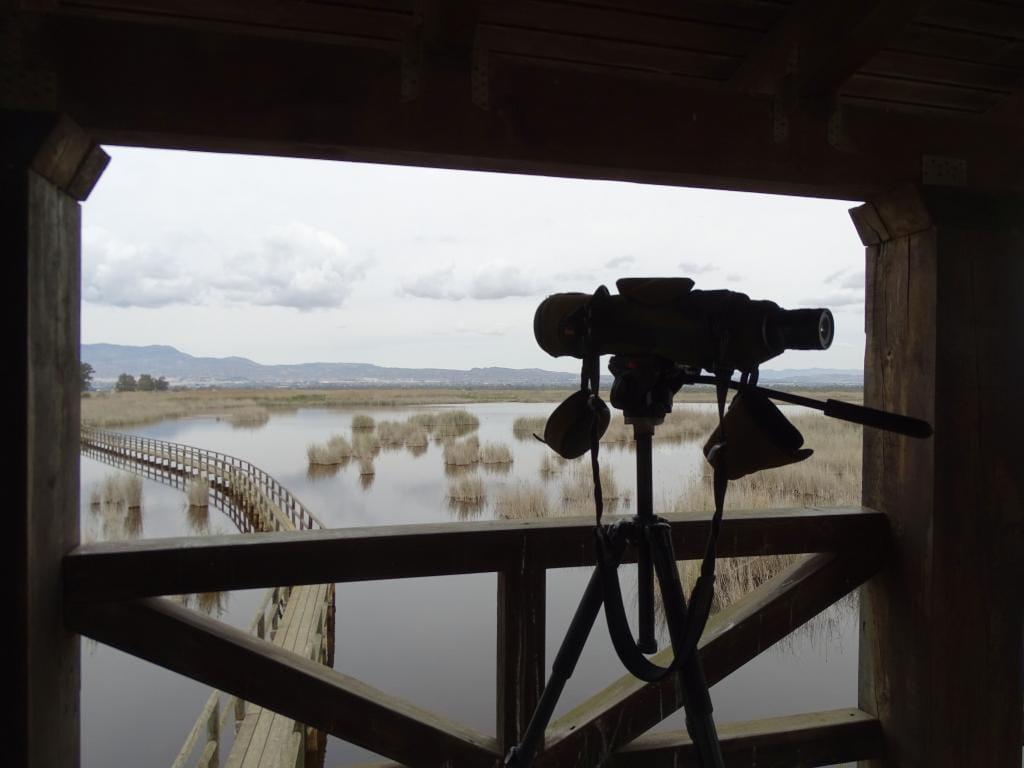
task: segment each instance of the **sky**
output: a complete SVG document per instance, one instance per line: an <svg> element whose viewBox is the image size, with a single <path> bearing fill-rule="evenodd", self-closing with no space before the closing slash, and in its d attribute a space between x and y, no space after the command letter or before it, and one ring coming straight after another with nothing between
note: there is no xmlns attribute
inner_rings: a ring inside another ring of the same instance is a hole
<svg viewBox="0 0 1024 768"><path fill-rule="evenodd" d="M861 368L863 364L864 252L847 213L857 203L613 182L307 160L106 147L112 160L83 210L82 342L140 345L165 344L195 356L243 356L260 363L361 362L387 366L465 368L488 366L578 371L577 360L550 357L536 346L531 328L535 308L547 294L566 291L591 291L625 276L687 276L701 289L731 289L790 308L826 306L836 314L836 339L825 352L786 352L763 368Z"/></svg>

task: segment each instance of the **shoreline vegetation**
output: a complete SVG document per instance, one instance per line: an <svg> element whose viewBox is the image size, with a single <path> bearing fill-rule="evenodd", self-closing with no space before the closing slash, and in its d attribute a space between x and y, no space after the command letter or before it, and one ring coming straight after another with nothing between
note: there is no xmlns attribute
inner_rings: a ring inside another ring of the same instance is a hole
<svg viewBox="0 0 1024 768"><path fill-rule="evenodd" d="M558 403L570 394L572 390L539 388L509 389L500 388L458 389L410 388L296 389L200 389L160 392L90 392L81 401L83 425L96 428L115 428L156 422L168 419L205 416L224 419L235 428L250 429L263 426L272 414L306 408L370 409L508 402L535 403ZM823 399L830 398L858 403L862 402L862 390L858 388L791 388L786 391ZM674 397L676 403L714 403L714 390L709 387L686 387ZM537 425L522 423L516 437L530 440Z"/></svg>

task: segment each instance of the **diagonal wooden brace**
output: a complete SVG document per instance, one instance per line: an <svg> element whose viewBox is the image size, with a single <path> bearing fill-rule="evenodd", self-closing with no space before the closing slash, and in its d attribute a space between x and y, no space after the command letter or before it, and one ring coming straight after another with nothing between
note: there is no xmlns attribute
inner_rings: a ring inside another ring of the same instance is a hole
<svg viewBox="0 0 1024 768"><path fill-rule="evenodd" d="M793 565L743 598L712 617L698 645L709 686L715 684L861 584L878 570L884 560L885 546L869 546L857 551L813 555ZM599 764L609 754L628 743L683 706L682 686L676 674L659 683L646 684L628 674L552 723L547 733L546 748L535 761L538 766L579 766L583 768ZM672 649L668 648L653 657L658 664L671 662Z"/></svg>
<svg viewBox="0 0 1024 768"><path fill-rule="evenodd" d="M410 766L495 766L500 758L495 740L382 692L358 680L166 600L154 598L137 601L91 605L83 609L71 609L68 619L75 631L269 709Z"/></svg>

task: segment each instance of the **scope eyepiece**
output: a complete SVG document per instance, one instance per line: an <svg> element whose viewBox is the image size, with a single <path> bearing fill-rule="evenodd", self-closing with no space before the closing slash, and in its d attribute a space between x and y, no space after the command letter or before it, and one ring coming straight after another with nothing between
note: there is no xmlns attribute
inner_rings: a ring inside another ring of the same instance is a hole
<svg viewBox="0 0 1024 768"><path fill-rule="evenodd" d="M765 341L770 348L779 349L825 350L830 347L834 334L834 320L830 310L822 308L816 309L778 310L765 315L764 331Z"/></svg>

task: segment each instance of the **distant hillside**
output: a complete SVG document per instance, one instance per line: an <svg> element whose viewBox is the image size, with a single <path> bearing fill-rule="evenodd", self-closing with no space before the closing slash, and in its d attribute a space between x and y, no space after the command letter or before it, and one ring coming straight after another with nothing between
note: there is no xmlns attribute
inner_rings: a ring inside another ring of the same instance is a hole
<svg viewBox="0 0 1024 768"><path fill-rule="evenodd" d="M574 387L580 379L577 374L543 370L490 367L465 370L433 368L396 368L357 363L308 363L293 365L263 365L242 357L195 357L167 345L135 346L104 344L83 344L81 350L82 360L90 364L95 371L94 386L111 387L120 373L162 375L173 385L182 386L265 387L384 386L484 387ZM761 381L767 384L806 386L862 386L862 372L853 370L808 369L798 370L762 371Z"/></svg>

